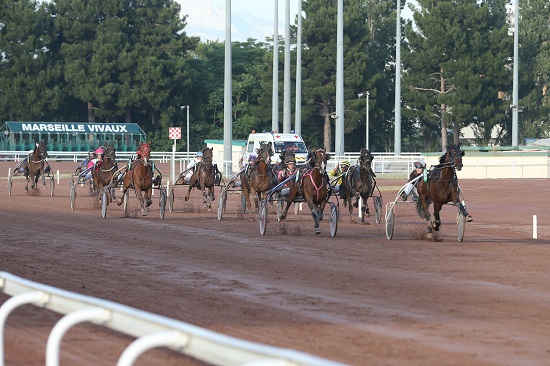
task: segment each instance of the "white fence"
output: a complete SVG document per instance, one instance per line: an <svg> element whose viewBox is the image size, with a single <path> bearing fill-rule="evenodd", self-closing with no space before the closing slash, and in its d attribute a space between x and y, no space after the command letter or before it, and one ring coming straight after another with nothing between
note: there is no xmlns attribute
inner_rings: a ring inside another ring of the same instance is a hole
<svg viewBox="0 0 550 366"><path fill-rule="evenodd" d="M8 315L20 305L31 304L62 314L67 314L58 321L49 335L46 347L46 366L59 366L61 342L64 335L71 327L84 322L89 322L106 327L136 338L124 351L117 362L117 366L128 366L133 364L142 353L157 347L165 347L212 365L271 366L295 366L304 365L334 366L343 364L292 350L263 345L239 339L194 326L183 322L146 312L112 302L74 293L29 281L5 272L0 272L0 289L5 293L12 296L0 308L0 366L4 366L4 329Z"/></svg>

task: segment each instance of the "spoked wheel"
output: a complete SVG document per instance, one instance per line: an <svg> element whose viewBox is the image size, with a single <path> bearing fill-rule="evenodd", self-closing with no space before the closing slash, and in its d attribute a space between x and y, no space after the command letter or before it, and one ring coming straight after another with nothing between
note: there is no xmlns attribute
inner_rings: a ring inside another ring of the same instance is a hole
<svg viewBox="0 0 550 366"><path fill-rule="evenodd" d="M11 196L12 186L13 184L11 175L9 175L8 178L7 186L8 190L8 195Z"/></svg>
<svg viewBox="0 0 550 366"><path fill-rule="evenodd" d="M267 223L268 207L267 201L266 200L262 200L261 202L260 200L259 212L260 232L261 235L265 235Z"/></svg>
<svg viewBox="0 0 550 366"><path fill-rule="evenodd" d="M376 224L379 224L381 220L382 200L382 198L378 196L373 196L374 205L375 209L375 220Z"/></svg>
<svg viewBox="0 0 550 366"><path fill-rule="evenodd" d="M218 205L217 216L218 220L221 220L225 211L225 207L227 196L227 191L226 191L222 189L219 194L218 201Z"/></svg>
<svg viewBox="0 0 550 366"><path fill-rule="evenodd" d="M459 210L457 217L458 237L458 241L461 242L463 241L465 230L465 218L463 213Z"/></svg>
<svg viewBox="0 0 550 366"><path fill-rule="evenodd" d="M245 195L241 192L241 213L244 214L246 213L247 206L246 205L246 199Z"/></svg>
<svg viewBox="0 0 550 366"><path fill-rule="evenodd" d="M338 215L339 217L338 207L336 204L330 203L330 229L331 237L335 237L337 233L338 223Z"/></svg>
<svg viewBox="0 0 550 366"><path fill-rule="evenodd" d="M394 219L395 221L394 209L393 204L388 206L390 207L386 209L386 215L385 220L386 218L386 236L388 240L391 240L393 236L394 228Z"/></svg>
<svg viewBox="0 0 550 366"><path fill-rule="evenodd" d="M54 196L55 184L55 180L53 176L51 177L50 178L50 194L52 198Z"/></svg>
<svg viewBox="0 0 550 366"><path fill-rule="evenodd" d="M103 188L102 199L102 217L105 218L106 218L107 213L108 199L109 199L108 194L108 190L104 189Z"/></svg>
<svg viewBox="0 0 550 366"><path fill-rule="evenodd" d="M73 179L71 177L70 188L70 199L71 209L74 209L75 205L76 197L76 185Z"/></svg>
<svg viewBox="0 0 550 366"><path fill-rule="evenodd" d="M168 198L168 204L169 212L173 212L174 196L174 186L171 186L173 187L169 189Z"/></svg>
<svg viewBox="0 0 550 366"><path fill-rule="evenodd" d="M279 222L280 220L281 222L284 209L284 204L286 203L281 196L278 197L277 206L277 216Z"/></svg>
<svg viewBox="0 0 550 366"><path fill-rule="evenodd" d="M165 215L166 202L167 198L167 194L165 189L161 189L160 192L159 204L160 210L160 219L164 219Z"/></svg>
<svg viewBox="0 0 550 366"><path fill-rule="evenodd" d="M127 213L128 209L129 193L128 189L124 194L123 200L123 204L124 212Z"/></svg>

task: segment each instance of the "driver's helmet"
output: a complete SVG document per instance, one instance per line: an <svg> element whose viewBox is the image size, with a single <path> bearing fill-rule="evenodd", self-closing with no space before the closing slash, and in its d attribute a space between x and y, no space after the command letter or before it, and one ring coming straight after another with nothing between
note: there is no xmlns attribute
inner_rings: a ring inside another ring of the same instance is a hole
<svg viewBox="0 0 550 366"><path fill-rule="evenodd" d="M254 163L257 159L257 155L253 154L250 154L248 158L249 163Z"/></svg>
<svg viewBox="0 0 550 366"><path fill-rule="evenodd" d="M88 157L91 158L94 156L94 150L89 150L88 153Z"/></svg>
<svg viewBox="0 0 550 366"><path fill-rule="evenodd" d="M341 167L345 167L349 168L351 165L349 161L345 160L346 161L342 161L340 164Z"/></svg>
<svg viewBox="0 0 550 366"><path fill-rule="evenodd" d="M102 156L104 153L104 149L103 147L99 147L93 152L97 155L101 154Z"/></svg>
<svg viewBox="0 0 550 366"><path fill-rule="evenodd" d="M287 161L287 165L290 164L294 164L292 165L296 166L296 159L294 158L292 158Z"/></svg>
<svg viewBox="0 0 550 366"><path fill-rule="evenodd" d="M204 157L204 153L203 155L202 151L198 151L196 154L196 156L197 158L202 157Z"/></svg>
<svg viewBox="0 0 550 366"><path fill-rule="evenodd" d="M414 167L417 168L425 168L425 163L422 161L415 161L414 163Z"/></svg>

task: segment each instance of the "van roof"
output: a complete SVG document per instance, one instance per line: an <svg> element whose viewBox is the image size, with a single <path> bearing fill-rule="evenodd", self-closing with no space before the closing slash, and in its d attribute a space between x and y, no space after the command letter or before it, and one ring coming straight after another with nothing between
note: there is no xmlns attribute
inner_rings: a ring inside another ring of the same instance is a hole
<svg viewBox="0 0 550 366"><path fill-rule="evenodd" d="M302 141L302 137L298 134L292 133L255 133L249 135L249 140L252 139L256 140L257 139L271 139L271 135L273 137L274 141L290 141L294 140L298 141Z"/></svg>

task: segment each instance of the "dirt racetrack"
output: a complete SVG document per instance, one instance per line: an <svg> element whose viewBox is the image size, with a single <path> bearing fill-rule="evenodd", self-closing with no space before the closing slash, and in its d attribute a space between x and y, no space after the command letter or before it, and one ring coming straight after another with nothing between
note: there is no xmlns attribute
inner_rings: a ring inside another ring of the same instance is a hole
<svg viewBox="0 0 550 366"><path fill-rule="evenodd" d="M74 211L70 207L68 175L77 164L51 162L52 168L63 174L52 198L46 190L27 195L23 180L14 180L11 198L7 193L6 174L16 163L0 161L0 270L35 281L78 293L106 299L244 339L297 350L352 365L550 365L550 238L549 181L545 179L488 180L460 180L468 208L475 221L467 224L464 242L457 242L456 208L447 206L442 209L442 228L435 242L422 238L426 224L418 217L412 204L397 204L394 240L386 240L384 220L378 225L369 217L369 226L350 222L347 210L340 202L340 219L336 238L330 236L328 222L321 222L321 235L313 235L313 222L309 213L291 214L286 222L278 223L271 209L266 236L260 236L258 221L248 222L248 215L239 214L238 195L231 195L222 222L216 219L217 200L211 213L203 210L199 192L193 190L190 202L183 202L184 187L177 187L173 212L160 221L157 195L148 218L138 214L136 197L130 200L130 214L125 216L122 207L110 204L106 220L101 218L100 205L79 186ZM27 304L9 316L5 336L6 365L44 365L47 335L60 316ZM94 326L78 326L67 333L62 344L61 365L114 365L131 338ZM136 365L202 365L184 356L163 349L147 352ZM378 179L384 203L392 201L404 181ZM533 239L533 214L538 217L538 240ZM159 166L168 177L168 166ZM0 303L9 298L0 292Z"/></svg>

